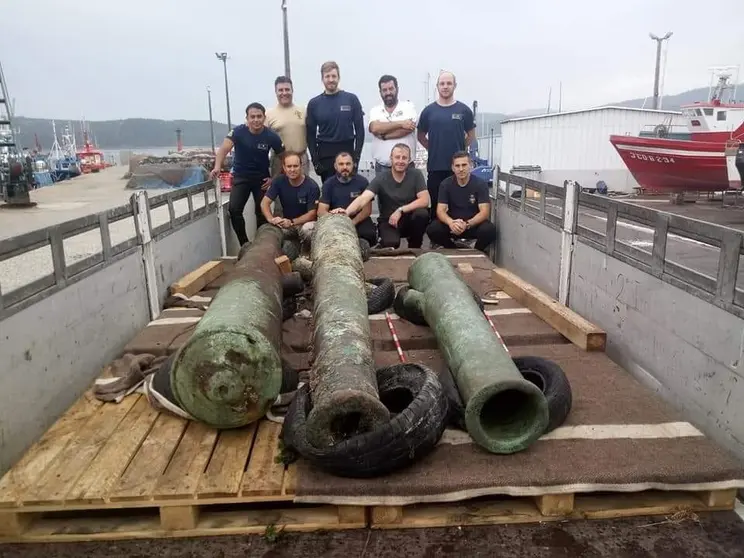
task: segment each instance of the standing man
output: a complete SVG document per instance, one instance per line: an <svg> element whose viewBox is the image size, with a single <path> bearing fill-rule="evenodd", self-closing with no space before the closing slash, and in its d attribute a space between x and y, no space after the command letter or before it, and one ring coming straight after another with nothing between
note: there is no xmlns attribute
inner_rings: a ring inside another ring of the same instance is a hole
<svg viewBox="0 0 744 558"><path fill-rule="evenodd" d="M306 115L307 143L315 170L324 182L334 174L334 162L337 154L343 151L353 154L355 168L359 163L364 142L364 113L359 100L355 94L339 89L339 68L336 62L330 61L321 65L321 74L325 92L309 100Z"/></svg>
<svg viewBox="0 0 744 558"><path fill-rule="evenodd" d="M343 152L336 155L335 166L336 174L324 182L318 206L318 217L339 208L345 209L356 199L357 199L368 186L368 180L360 174L353 174L354 163L351 154ZM370 247L377 245L377 230L371 218L371 203L366 203L352 219L357 231L359 238L367 241Z"/></svg>
<svg viewBox="0 0 744 558"><path fill-rule="evenodd" d="M420 116L418 126L418 140L428 151L427 172L428 170L427 186L432 202L430 210L430 220L436 219L436 209L439 186L442 180L452 175L451 160L455 152L465 151L472 141L475 134L474 114L468 106L453 97L457 84L455 76L450 72L442 72L437 80L438 100L425 107Z"/></svg>
<svg viewBox="0 0 744 558"><path fill-rule="evenodd" d="M313 230L317 214L316 204L320 194L320 190L316 182L305 175L302 169L300 153L286 152L282 155L283 173L274 178L262 201L260 208L266 221L283 229L285 238L295 236L304 242L309 241ZM283 211L283 216L274 216L271 209L271 203L278 198L281 203Z"/></svg>
<svg viewBox="0 0 744 558"><path fill-rule="evenodd" d="M278 102L276 106L267 110L266 115L266 126L278 134L281 139L286 150L301 154L303 171L306 175L309 170L309 163L307 155L307 144L305 120L305 107L295 104L293 100L293 84L291 78L284 76L280 76L275 79L275 93ZM277 154L272 158L271 173L272 177L280 173L282 169L282 160Z"/></svg>
<svg viewBox="0 0 744 558"><path fill-rule="evenodd" d="M409 166L411 159L409 146L401 143L394 146L391 153L392 169L377 176L372 180L366 190L345 209L339 208L332 211L334 213L344 213L352 217L358 213L365 205L369 205L376 195L380 197L378 201L380 215L378 222L378 228L381 247L399 248L402 236L407 238L409 248L421 248L428 220L429 195L423 176L419 170Z"/></svg>
<svg viewBox="0 0 744 558"><path fill-rule="evenodd" d="M238 125L230 131L220 147L216 156L214 167L210 174L212 180L218 176L225 158L230 151L235 147L232 187L228 206L231 223L241 246L248 241L243 214L244 208L252 193L254 199L256 219L256 226L260 227L265 221L261 209L261 200L270 183L270 169L269 154L271 150L276 154L282 153L284 149L280 137L274 132L265 127L265 108L261 103L253 102L246 109L246 123Z"/></svg>
<svg viewBox="0 0 744 558"><path fill-rule="evenodd" d="M370 117L369 132L373 134L372 145L372 154L376 174L391 169L391 152L394 145L398 143L403 143L409 146L411 153L411 165L415 157L417 146L416 129L417 113L412 102L408 101L399 101L398 79L390 75L383 75L378 82L379 92L383 103L374 107L370 111Z"/></svg>
<svg viewBox="0 0 744 558"><path fill-rule="evenodd" d="M460 150L453 155L451 166L454 176L447 177L441 182L436 211L437 220L431 222L426 231L432 243L448 248L456 248L453 239L476 239L475 249L484 252L497 238L497 228L490 220L490 203L488 185L484 180L471 174L472 169L469 153Z"/></svg>

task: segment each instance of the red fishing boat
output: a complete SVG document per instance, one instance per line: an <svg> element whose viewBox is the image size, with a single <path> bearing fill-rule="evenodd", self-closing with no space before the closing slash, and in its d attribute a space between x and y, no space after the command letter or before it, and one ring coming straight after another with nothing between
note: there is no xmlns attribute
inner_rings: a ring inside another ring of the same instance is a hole
<svg viewBox="0 0 744 558"><path fill-rule="evenodd" d="M726 147L744 140L744 103L734 101L736 86L728 83L730 73L718 73L718 83L712 87L707 101L682 106L681 116L686 120L686 131L676 131L674 126L663 124L655 126L652 131L643 131L637 136L611 135L610 140L630 172L643 190L649 192L722 191L732 188L726 156Z"/></svg>
<svg viewBox="0 0 744 558"><path fill-rule="evenodd" d="M83 130L84 147L76 152L77 157L80 162L80 168L83 174L98 172L110 166L111 165L106 162L104 153L96 148L89 140L87 130Z"/></svg>

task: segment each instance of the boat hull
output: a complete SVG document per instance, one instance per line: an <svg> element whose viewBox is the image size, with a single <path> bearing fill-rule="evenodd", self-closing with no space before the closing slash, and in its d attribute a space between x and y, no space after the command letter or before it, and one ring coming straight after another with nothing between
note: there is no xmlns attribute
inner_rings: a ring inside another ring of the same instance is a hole
<svg viewBox="0 0 744 558"><path fill-rule="evenodd" d="M725 144L716 142L700 142L659 138L650 138L612 135L610 141L634 178L643 189L650 192L715 191L726 190L730 188L725 155Z"/></svg>

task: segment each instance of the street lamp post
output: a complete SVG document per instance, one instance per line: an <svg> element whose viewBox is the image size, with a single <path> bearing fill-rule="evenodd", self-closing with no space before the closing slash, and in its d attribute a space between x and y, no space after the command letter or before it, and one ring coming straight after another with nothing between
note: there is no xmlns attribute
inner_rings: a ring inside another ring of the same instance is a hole
<svg viewBox="0 0 744 558"><path fill-rule="evenodd" d="M285 73L286 77L291 78L290 62L289 43L288 23L287 10L287 0L282 0L281 7L283 14L283 24L284 46L284 57Z"/></svg>
<svg viewBox="0 0 744 558"><path fill-rule="evenodd" d="M661 50L662 42L669 39L673 33L668 31L663 37L659 37L652 33L648 33L651 39L657 42L656 62L655 71L653 102L653 108L658 111L659 105L659 92L660 74Z"/></svg>
<svg viewBox="0 0 744 558"><path fill-rule="evenodd" d="M214 130L213 117L211 97L211 91L210 87L207 87L208 98L209 116L210 126L211 140L211 144L213 155L215 152L215 139Z"/></svg>
<svg viewBox="0 0 744 558"><path fill-rule="evenodd" d="M215 53L217 58L223 62L224 70L225 89L227 110L227 116L228 132L232 129L231 123L230 110L229 89L228 82L227 67L226 62L228 57L227 52L223 52L219 53Z"/></svg>

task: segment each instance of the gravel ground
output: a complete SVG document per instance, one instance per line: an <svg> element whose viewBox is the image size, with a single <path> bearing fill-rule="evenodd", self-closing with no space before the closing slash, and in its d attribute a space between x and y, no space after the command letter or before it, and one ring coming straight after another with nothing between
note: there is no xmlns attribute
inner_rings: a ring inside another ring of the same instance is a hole
<svg viewBox="0 0 744 558"><path fill-rule="evenodd" d="M318 557L339 558L438 558L443 556L519 558L744 558L744 522L733 512L704 514L677 524L662 517L643 517L620 520L590 520L534 524L434 529L419 529L382 531L364 530L334 532L281 534L273 543L262 536L226 536L208 538L35 545L0 545L0 558L71 558L81 556L88 558L248 558Z"/></svg>

